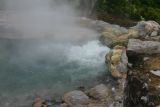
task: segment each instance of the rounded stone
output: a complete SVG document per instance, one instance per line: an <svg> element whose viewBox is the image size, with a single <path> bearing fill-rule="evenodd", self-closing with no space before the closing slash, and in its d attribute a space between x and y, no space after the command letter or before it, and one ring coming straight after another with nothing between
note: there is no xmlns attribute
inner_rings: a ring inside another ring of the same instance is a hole
<svg viewBox="0 0 160 107"><path fill-rule="evenodd" d="M70 107L77 107L79 105L87 105L89 102L89 98L86 94L81 91L76 90L74 91L73 91L66 93L63 97L64 102Z"/></svg>
<svg viewBox="0 0 160 107"><path fill-rule="evenodd" d="M102 100L108 97L109 93L109 92L108 88L103 84L99 84L101 85L98 85L93 88L89 90L89 95L94 98L100 100Z"/></svg>

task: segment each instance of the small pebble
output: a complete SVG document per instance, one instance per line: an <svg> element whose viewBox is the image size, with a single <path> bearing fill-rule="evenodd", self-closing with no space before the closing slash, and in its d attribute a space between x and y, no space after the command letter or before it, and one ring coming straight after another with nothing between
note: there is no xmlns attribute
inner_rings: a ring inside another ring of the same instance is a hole
<svg viewBox="0 0 160 107"><path fill-rule="evenodd" d="M148 100L147 96L143 96L142 95L141 100L143 100L146 104Z"/></svg>
<svg viewBox="0 0 160 107"><path fill-rule="evenodd" d="M115 92L115 87L112 87L111 91L112 89L112 92Z"/></svg>

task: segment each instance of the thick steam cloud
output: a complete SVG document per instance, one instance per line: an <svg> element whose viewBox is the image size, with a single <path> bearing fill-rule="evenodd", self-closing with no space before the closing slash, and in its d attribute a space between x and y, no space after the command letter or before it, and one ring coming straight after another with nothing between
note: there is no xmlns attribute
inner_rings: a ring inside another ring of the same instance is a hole
<svg viewBox="0 0 160 107"><path fill-rule="evenodd" d="M88 39L95 38L97 35L94 31L87 28L82 27L77 21L78 19L78 15L80 12L79 10L75 10L74 6L70 6L74 4L73 3L71 4L67 2L63 2L66 0L5 0L5 3L3 15L2 15L5 28L7 29L7 32L9 32L8 29L12 31L11 33L7 33L6 35L1 35L10 38L54 38L54 40L68 41L72 41Z"/></svg>

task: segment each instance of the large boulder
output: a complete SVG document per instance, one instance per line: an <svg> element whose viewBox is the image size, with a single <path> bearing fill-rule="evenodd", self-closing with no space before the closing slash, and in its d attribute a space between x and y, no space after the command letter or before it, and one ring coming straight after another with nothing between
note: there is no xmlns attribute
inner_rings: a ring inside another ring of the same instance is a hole
<svg viewBox="0 0 160 107"><path fill-rule="evenodd" d="M103 100L107 98L109 94L109 89L103 84L102 84L95 86L95 87L90 89L89 91L89 95L94 98L98 100Z"/></svg>
<svg viewBox="0 0 160 107"><path fill-rule="evenodd" d="M103 43L109 47L113 47L118 44L124 44L125 45L128 38L129 37L125 34L128 34L128 30L124 28L120 27L116 26L118 27L114 26L109 26L111 27L105 27L100 38L100 39Z"/></svg>
<svg viewBox="0 0 160 107"><path fill-rule="evenodd" d="M86 107L87 106L89 102L89 98L86 94L81 91L75 90L76 91L72 91L67 93L63 96L63 101L70 107Z"/></svg>
<svg viewBox="0 0 160 107"><path fill-rule="evenodd" d="M128 59L126 53L126 48L122 46L117 45L117 46L114 47L113 50L110 51L106 56L106 62L109 67L109 71L110 71L113 77L118 78L126 78L127 68L128 63Z"/></svg>
<svg viewBox="0 0 160 107"><path fill-rule="evenodd" d="M137 38L138 36L138 30L134 29L130 29L128 30L122 27L114 27L113 26L105 28L103 32L102 33L102 34L100 38L103 43L109 47L113 47L117 45L121 45L126 46L129 38Z"/></svg>
<svg viewBox="0 0 160 107"><path fill-rule="evenodd" d="M142 21L138 22L138 23L135 27L138 31L139 29L139 36L144 39L149 40L151 40L160 41L160 26L157 22L153 21Z"/></svg>
<svg viewBox="0 0 160 107"><path fill-rule="evenodd" d="M138 39L130 39L128 43L128 46L127 51L138 53L143 54L153 54L160 53L160 42L152 41L142 41Z"/></svg>
<svg viewBox="0 0 160 107"><path fill-rule="evenodd" d="M160 33L160 26L157 22L153 21L141 21L137 23L139 24L136 25L136 28L140 30L140 36L147 36L145 35L152 36L150 35L155 36L159 34L157 33ZM156 34L154 35L152 34L154 33ZM156 33L154 32L158 32Z"/></svg>

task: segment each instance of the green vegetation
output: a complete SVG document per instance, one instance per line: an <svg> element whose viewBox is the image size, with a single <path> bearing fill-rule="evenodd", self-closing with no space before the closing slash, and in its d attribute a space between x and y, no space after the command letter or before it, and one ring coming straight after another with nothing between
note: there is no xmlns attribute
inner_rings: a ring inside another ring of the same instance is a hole
<svg viewBox="0 0 160 107"><path fill-rule="evenodd" d="M98 0L97 9L100 12L106 12L110 14L120 15L123 16L134 19L149 20L154 20L160 23L160 0Z"/></svg>

